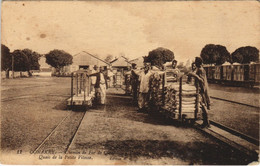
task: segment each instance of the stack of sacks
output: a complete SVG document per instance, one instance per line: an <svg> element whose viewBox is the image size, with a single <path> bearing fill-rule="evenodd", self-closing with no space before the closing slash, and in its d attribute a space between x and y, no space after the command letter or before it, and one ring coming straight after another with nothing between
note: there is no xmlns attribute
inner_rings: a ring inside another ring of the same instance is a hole
<svg viewBox="0 0 260 166"><path fill-rule="evenodd" d="M150 107L153 108L157 110L159 110L159 109L163 104L163 73L157 72L155 72L152 76L151 74L150 83Z"/></svg>
<svg viewBox="0 0 260 166"><path fill-rule="evenodd" d="M196 101L197 99L196 87L194 85L188 84L183 84L182 87L182 110L181 108L182 115L185 115L185 118L189 119L190 118L195 118L195 112L197 105L198 102ZM179 101L177 101L177 108L179 111Z"/></svg>
<svg viewBox="0 0 260 166"><path fill-rule="evenodd" d="M172 70L168 70L166 73L166 77L167 83L177 82L177 75L173 69Z"/></svg>

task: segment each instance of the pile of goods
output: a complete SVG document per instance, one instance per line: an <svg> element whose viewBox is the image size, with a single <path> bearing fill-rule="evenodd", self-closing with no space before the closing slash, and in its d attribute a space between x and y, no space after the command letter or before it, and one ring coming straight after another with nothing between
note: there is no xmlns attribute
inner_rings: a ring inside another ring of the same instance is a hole
<svg viewBox="0 0 260 166"><path fill-rule="evenodd" d="M164 82L163 84L164 78L163 80L164 74L162 71L161 73L157 72L153 74L150 79L150 104L151 108L156 109L154 110L159 110L164 104L164 100L163 95L164 91L163 86Z"/></svg>
<svg viewBox="0 0 260 166"><path fill-rule="evenodd" d="M172 118L176 118L179 117L175 115L178 115L179 96L179 83L175 82L175 83L168 84L165 88L165 103L162 109L166 115Z"/></svg>
<svg viewBox="0 0 260 166"><path fill-rule="evenodd" d="M159 111L168 117L175 119L182 117L182 118L189 119L193 119L197 118L197 114L199 109L198 105L199 101L199 97L197 89L193 84L187 84L183 82L182 83L178 82L169 82L166 80L164 80L165 76L165 73L156 72L156 73L151 76L150 83L150 107L151 109Z"/></svg>

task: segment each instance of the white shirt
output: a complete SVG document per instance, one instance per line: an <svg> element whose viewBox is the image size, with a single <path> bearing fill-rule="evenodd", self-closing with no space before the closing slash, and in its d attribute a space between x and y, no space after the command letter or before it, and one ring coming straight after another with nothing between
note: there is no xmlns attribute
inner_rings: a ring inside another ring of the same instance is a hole
<svg viewBox="0 0 260 166"><path fill-rule="evenodd" d="M105 84L105 79L103 73L100 73L100 84Z"/></svg>
<svg viewBox="0 0 260 166"><path fill-rule="evenodd" d="M139 92L144 93L148 93L149 89L149 83L150 77L152 73L149 71L145 74L144 72L141 72L139 76L140 86Z"/></svg>

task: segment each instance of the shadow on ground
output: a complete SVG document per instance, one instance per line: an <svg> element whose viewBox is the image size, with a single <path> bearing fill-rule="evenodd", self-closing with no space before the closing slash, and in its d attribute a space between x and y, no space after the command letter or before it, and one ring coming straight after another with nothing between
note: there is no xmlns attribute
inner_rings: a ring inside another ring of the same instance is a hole
<svg viewBox="0 0 260 166"><path fill-rule="evenodd" d="M191 164L223 164L227 165L233 164L231 165L237 164L241 165L247 164L255 160L253 158L249 159L244 156L244 155L232 150L233 149L221 148L224 146L219 146L215 144L210 144L199 142L187 143L176 141L170 141L148 140L118 140L114 141L110 141L102 142L95 144L78 144L79 147L99 149L104 149L106 152L106 154L116 157L121 157L125 159L136 160L140 157L144 157L149 159L158 159L164 157L177 158L190 163Z"/></svg>
<svg viewBox="0 0 260 166"><path fill-rule="evenodd" d="M149 109L149 113L147 112L138 112L138 108L133 102L131 97L130 96L126 97L121 97L121 95L115 94L113 96L109 96L106 106L106 114L109 116L115 116L114 113L115 112L121 112L120 116L120 117L117 118L122 118L127 119L133 121L141 122L146 123L157 125L173 125L176 127L187 127L182 125L179 122L171 119L167 119L159 113L157 112L151 112Z"/></svg>

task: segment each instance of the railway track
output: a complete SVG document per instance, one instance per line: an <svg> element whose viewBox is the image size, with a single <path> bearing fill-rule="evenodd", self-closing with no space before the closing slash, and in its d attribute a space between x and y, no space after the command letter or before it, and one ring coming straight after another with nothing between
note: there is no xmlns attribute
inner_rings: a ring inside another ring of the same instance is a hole
<svg viewBox="0 0 260 166"><path fill-rule="evenodd" d="M29 98L42 97L42 95L36 94L29 94L25 95L15 96L3 98L2 97L1 102L6 102L15 100ZM71 96L67 95L62 95L52 94L48 94L45 96L58 97L67 97L67 98Z"/></svg>
<svg viewBox="0 0 260 166"><path fill-rule="evenodd" d="M69 150L74 140L80 126L83 120L86 113L86 111L71 111L68 115L61 120L56 126L35 149L34 151L33 149L33 154L40 154L43 152L64 153L68 153Z"/></svg>
<svg viewBox="0 0 260 166"><path fill-rule="evenodd" d="M230 128L220 123L216 122L212 120L209 120L211 125L213 125L226 131L241 138L249 142L258 146L259 146L259 140L256 139L248 135L242 133L236 130Z"/></svg>
<svg viewBox="0 0 260 166"><path fill-rule="evenodd" d="M260 106L257 106L243 103L235 101L225 99L217 97L211 96L209 96L213 99L229 102L232 103L246 106L256 108L258 108L259 110Z"/></svg>
<svg viewBox="0 0 260 166"><path fill-rule="evenodd" d="M201 128L199 124L198 123L195 125L195 129L196 128L212 137L229 146L234 149L239 150L237 151L241 152L254 160L257 160L259 152L259 140L258 140L240 132L230 128L220 123L211 120L210 119L211 127L207 128Z"/></svg>

